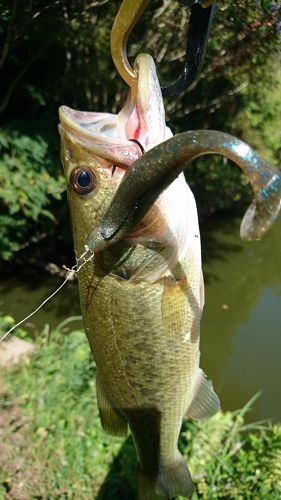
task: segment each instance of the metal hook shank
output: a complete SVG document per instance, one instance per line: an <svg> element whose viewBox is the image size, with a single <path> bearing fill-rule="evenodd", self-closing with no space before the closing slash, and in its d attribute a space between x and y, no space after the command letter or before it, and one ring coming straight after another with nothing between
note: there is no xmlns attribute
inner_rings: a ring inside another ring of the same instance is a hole
<svg viewBox="0 0 281 500"><path fill-rule="evenodd" d="M210 6L202 6L197 3L191 6L191 11L188 28L186 51L184 68L177 80L167 86L161 87L163 96L172 96L181 92L185 89L191 86L199 74L205 57L209 35L216 8L216 1L212 1Z"/></svg>
<svg viewBox="0 0 281 500"><path fill-rule="evenodd" d="M119 10L114 22L111 33L111 52L114 63L118 72L125 82L131 87L132 91L136 90L137 84L137 74L132 68L128 60L126 50L128 38L135 25L149 2L149 0L124 0Z"/></svg>

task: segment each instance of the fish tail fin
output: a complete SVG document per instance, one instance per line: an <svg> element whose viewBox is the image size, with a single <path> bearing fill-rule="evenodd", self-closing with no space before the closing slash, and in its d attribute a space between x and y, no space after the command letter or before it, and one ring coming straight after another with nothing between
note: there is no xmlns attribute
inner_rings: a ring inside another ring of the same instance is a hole
<svg viewBox="0 0 281 500"><path fill-rule="evenodd" d="M156 476L145 475L145 472L140 470L138 474L138 480L139 500L151 500L170 499L179 496L189 497L193 493L194 487L189 470L183 458L182 457L177 461L169 466L160 468Z"/></svg>

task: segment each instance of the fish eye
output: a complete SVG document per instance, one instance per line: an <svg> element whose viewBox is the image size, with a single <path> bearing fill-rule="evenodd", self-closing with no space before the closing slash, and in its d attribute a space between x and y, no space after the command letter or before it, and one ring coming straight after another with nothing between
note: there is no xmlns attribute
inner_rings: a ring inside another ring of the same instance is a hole
<svg viewBox="0 0 281 500"><path fill-rule="evenodd" d="M84 167L82 168L77 168L71 173L70 182L72 187L78 194L83 195L88 194L94 190L97 184L96 178L93 172L90 168Z"/></svg>

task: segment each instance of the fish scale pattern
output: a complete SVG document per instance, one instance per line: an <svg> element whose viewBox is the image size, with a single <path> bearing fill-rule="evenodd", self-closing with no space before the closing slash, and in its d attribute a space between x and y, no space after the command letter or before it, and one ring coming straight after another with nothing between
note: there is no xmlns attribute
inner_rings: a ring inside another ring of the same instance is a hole
<svg viewBox="0 0 281 500"><path fill-rule="evenodd" d="M134 429L134 415L147 409L147 417L136 426L142 435L152 426L150 421L157 415L159 439L159 451L162 463L171 463L178 455L177 442L183 416L191 402L194 394L194 384L199 362L199 334L200 312L198 302L201 273L201 267L190 248L182 264L182 280L176 280L171 276L153 284L142 282L134 283L109 274L103 275L96 270L96 278L90 280L90 273L86 266L80 271L80 292L86 319L87 334L99 371L99 379L107 398L112 406L119 409ZM92 287L91 302L87 301L89 287Z"/></svg>

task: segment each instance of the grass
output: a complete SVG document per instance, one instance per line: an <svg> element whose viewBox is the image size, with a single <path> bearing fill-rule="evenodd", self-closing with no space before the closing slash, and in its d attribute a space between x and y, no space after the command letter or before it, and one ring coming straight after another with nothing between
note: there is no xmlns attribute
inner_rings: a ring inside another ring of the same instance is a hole
<svg viewBox="0 0 281 500"><path fill-rule="evenodd" d="M23 457L23 476L28 478L31 470L34 477L26 485L26 498L66 499L131 500L136 499L135 482L135 472L136 456L131 438L123 439L109 436L102 430L98 415L95 388L95 368L84 333L80 331L65 332L70 323L50 333L46 328L37 342L37 349L31 360L25 362L4 374L5 389L0 402L0 409L3 414L18 408L19 416L9 421L6 427L3 445L10 446L10 462ZM221 413L204 422L184 421L179 446L190 466L196 487L192 500L201 499L257 499L272 500L281 498L281 426L268 423L245 424L244 417L254 399L240 411ZM18 481L17 472L2 461L2 469L0 473L0 499L12 498L13 482ZM21 434L21 438L15 441L15 433ZM33 480L37 473L38 481ZM21 418L25 424L20 425Z"/></svg>

